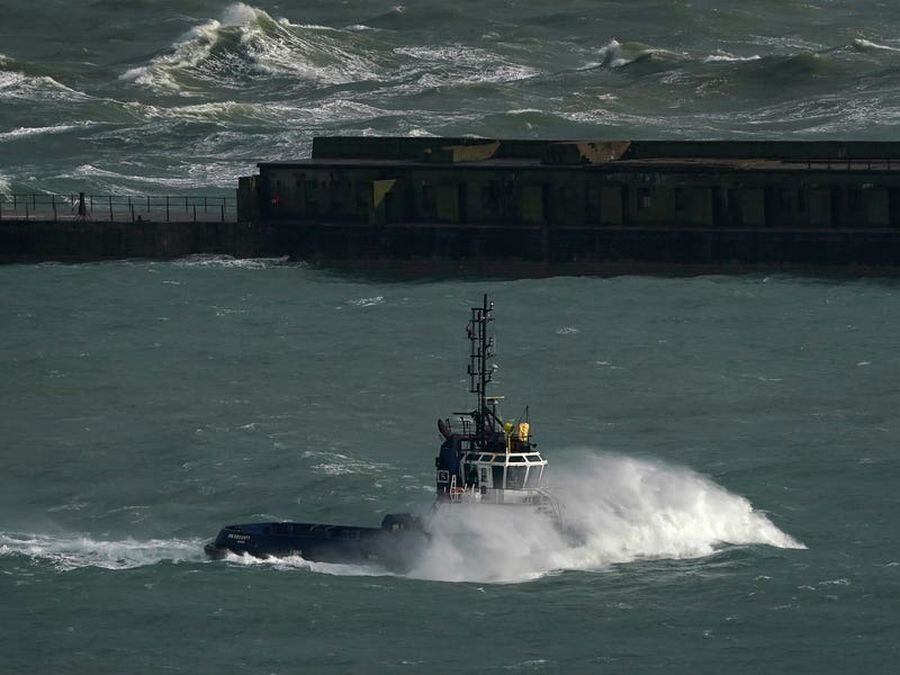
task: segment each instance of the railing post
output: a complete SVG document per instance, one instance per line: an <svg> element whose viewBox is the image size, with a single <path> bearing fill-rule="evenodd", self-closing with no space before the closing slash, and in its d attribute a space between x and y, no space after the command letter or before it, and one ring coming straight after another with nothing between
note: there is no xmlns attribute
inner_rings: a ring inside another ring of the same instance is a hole
<svg viewBox="0 0 900 675"><path fill-rule="evenodd" d="M146 198L147 202L147 207L148 219L149 217L150 212L151 208L150 197L148 194Z"/></svg>
<svg viewBox="0 0 900 675"><path fill-rule="evenodd" d="M135 220L134 205L131 197L129 197L129 208L131 216L131 218L132 224Z"/></svg>
<svg viewBox="0 0 900 675"><path fill-rule="evenodd" d="M113 211L112 199L112 195L108 195L109 210L110 218L110 222L113 222L114 218Z"/></svg>
<svg viewBox="0 0 900 675"><path fill-rule="evenodd" d="M225 207L224 198L223 201L221 205L221 222L224 223L225 221Z"/></svg>
<svg viewBox="0 0 900 675"><path fill-rule="evenodd" d="M53 195L51 196L53 211L53 219L56 223L58 219L57 210L56 197L57 196Z"/></svg>
<svg viewBox="0 0 900 675"><path fill-rule="evenodd" d="M169 196L166 196L166 222L170 222L170 201Z"/></svg>
<svg viewBox="0 0 900 675"><path fill-rule="evenodd" d="M203 211L205 215L207 212L207 198L208 197L204 196L204 209Z"/></svg>

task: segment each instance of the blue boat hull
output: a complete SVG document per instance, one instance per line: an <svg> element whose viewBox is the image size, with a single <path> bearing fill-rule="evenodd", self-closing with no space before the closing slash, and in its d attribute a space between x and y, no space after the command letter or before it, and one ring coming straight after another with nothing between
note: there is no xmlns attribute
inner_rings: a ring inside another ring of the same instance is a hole
<svg viewBox="0 0 900 675"><path fill-rule="evenodd" d="M258 558L299 556L309 561L349 564L374 564L392 571L402 571L408 568L427 543L428 536L417 519L404 515L388 515L380 528L321 524L284 522L229 525L221 530L215 540L204 547L206 553L212 558L222 558L229 552L240 555L248 554Z"/></svg>

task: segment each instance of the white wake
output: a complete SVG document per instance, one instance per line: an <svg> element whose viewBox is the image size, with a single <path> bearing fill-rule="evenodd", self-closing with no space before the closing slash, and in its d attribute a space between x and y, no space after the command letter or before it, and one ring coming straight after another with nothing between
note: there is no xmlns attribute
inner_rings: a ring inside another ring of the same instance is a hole
<svg viewBox="0 0 900 675"><path fill-rule="evenodd" d="M12 533L0 532L0 556L24 556L38 563L48 564L62 572L87 567L115 570L131 569L165 562L200 561L205 559L201 540L159 539L143 540L128 539L109 541L99 540L83 536L54 536L42 534Z"/></svg>

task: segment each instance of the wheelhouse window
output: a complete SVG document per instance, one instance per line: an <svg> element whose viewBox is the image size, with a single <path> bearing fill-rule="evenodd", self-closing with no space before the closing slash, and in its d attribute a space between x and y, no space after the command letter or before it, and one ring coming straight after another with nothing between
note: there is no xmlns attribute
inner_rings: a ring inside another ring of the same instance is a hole
<svg viewBox="0 0 900 675"><path fill-rule="evenodd" d="M526 482L526 487L531 488L536 488L540 486L543 467L539 466L531 466L528 475Z"/></svg>
<svg viewBox="0 0 900 675"><path fill-rule="evenodd" d="M465 466L465 482L468 484L475 484L478 480L478 468L476 464L471 463L467 463Z"/></svg>
<svg viewBox="0 0 900 675"><path fill-rule="evenodd" d="M511 489L519 489L524 488L525 484L526 476L528 470L526 466L508 466L507 469L506 484L506 488Z"/></svg>
<svg viewBox="0 0 900 675"><path fill-rule="evenodd" d="M494 488L504 488L504 466L500 465L491 465L492 473L492 484Z"/></svg>

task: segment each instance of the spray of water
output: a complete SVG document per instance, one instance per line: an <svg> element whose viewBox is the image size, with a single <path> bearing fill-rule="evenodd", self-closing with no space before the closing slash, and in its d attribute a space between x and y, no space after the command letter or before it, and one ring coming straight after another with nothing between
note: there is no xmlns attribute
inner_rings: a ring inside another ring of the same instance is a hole
<svg viewBox="0 0 900 675"><path fill-rule="evenodd" d="M455 505L436 510L429 519L430 544L413 558L407 574L414 578L448 581L491 582L517 582L531 580L559 570L598 570L612 564L648 559L673 559L705 557L728 545L764 545L788 549L806 548L771 522L767 516L753 508L750 502L689 469L623 456L586 453L577 461L554 471L552 489L562 502L564 527L560 529L549 517L519 507ZM0 556L25 556L63 571L87 567L120 570L171 561L204 562L201 540L139 540L102 541L80 536L62 537L34 534L0 533ZM343 575L386 574L385 570L364 565L342 565L307 561L298 556L262 560L248 556L227 555L228 564Z"/></svg>
<svg viewBox="0 0 900 675"><path fill-rule="evenodd" d="M565 528L562 532L548 519L511 507L460 506L439 510L431 520L432 544L410 572L413 576L451 581L493 581L504 582L529 580L557 570L598 569L612 564L647 559L675 559L708 556L726 545L767 545L780 548L805 548L802 544L780 530L745 498L734 494L693 471L652 461L613 455L585 454L580 460L553 473L553 491L562 500Z"/></svg>

